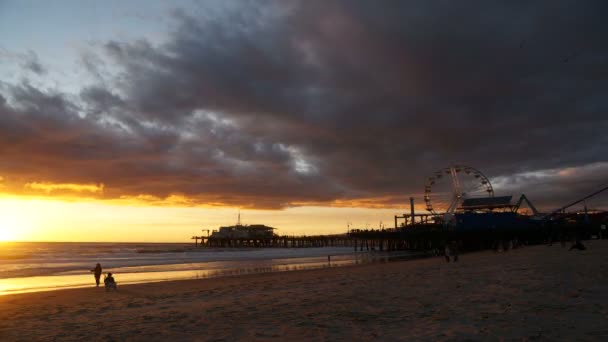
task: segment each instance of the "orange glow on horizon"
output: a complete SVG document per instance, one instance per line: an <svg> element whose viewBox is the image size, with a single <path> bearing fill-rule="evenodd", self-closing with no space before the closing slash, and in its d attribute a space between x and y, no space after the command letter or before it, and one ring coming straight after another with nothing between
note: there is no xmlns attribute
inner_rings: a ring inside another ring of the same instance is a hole
<svg viewBox="0 0 608 342"><path fill-rule="evenodd" d="M17 241L164 242L180 242L189 243L191 235L201 235L201 229L216 229L221 226L234 224L240 209L245 224L264 224L278 228L277 233L283 235L312 235L345 233L348 225L352 228L391 226L394 215L403 213L405 209L405 198L385 197L335 200L330 202L303 202L291 203L285 208L253 208L254 205L264 205L263 201L257 203L255 198L232 198L227 195L223 198L189 197L183 194L175 193L162 198L148 194L125 195L115 198L103 198L106 194L104 184L55 183L51 182L31 182L20 185L8 182L6 178L0 177L0 241ZM227 199L250 204L240 205L223 202ZM404 201L403 205L395 204Z"/></svg>
<svg viewBox="0 0 608 342"><path fill-rule="evenodd" d="M393 216L404 210L386 209L322 207L315 206L295 207L278 210L256 210L233 207L167 206L147 206L139 202L97 200L66 201L57 199L0 195L0 241L68 241L80 242L177 242L190 243L190 236L201 235L201 229L217 229L221 226L235 224L239 210L245 224L264 224L275 227L279 235L309 235L346 233L348 223L351 228L379 227L382 221L386 227L392 226ZM179 204L180 198L172 198L173 203Z"/></svg>

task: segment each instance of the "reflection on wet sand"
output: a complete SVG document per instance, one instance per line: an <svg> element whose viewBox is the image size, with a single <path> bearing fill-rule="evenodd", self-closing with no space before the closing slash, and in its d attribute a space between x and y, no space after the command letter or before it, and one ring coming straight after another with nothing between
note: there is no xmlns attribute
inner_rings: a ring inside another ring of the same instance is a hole
<svg viewBox="0 0 608 342"><path fill-rule="evenodd" d="M421 257L417 254L365 253L356 253L349 255L340 255L317 258L301 258L242 261L238 262L222 262L189 264L190 269L171 270L172 267L182 268L186 265L166 265L169 270L161 271L150 271L145 268L124 267L112 271L118 284L131 284L177 280L198 279L234 276L257 273L280 272L346 266L374 262L385 262L407 258ZM34 292L94 286L94 281L90 274L66 274L62 275L27 277L0 279L0 295L29 292Z"/></svg>

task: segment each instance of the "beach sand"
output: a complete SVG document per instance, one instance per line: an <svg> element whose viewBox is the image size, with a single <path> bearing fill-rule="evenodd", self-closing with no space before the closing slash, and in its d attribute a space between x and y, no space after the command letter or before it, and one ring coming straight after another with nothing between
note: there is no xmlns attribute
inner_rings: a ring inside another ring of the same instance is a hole
<svg viewBox="0 0 608 342"><path fill-rule="evenodd" d="M314 270L122 286L118 275L119 292L106 293L102 287L0 296L0 341L100 340L105 341L173 341L190 340L213 341L244 341L455 340L608 340L608 241L586 241L587 251L570 251L557 245L524 247L504 253L484 252L461 255L459 263L447 263L440 257L420 260Z"/></svg>

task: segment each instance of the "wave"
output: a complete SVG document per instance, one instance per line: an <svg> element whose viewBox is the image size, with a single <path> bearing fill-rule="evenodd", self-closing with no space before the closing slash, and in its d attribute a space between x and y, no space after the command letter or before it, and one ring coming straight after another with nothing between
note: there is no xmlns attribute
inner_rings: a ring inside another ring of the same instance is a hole
<svg viewBox="0 0 608 342"><path fill-rule="evenodd" d="M1 253L0 254L0 260L17 260L28 259L32 257L32 255L30 254L25 254L9 255Z"/></svg>
<svg viewBox="0 0 608 342"><path fill-rule="evenodd" d="M101 263L104 270L113 270L125 268L131 268L135 269L155 267L160 270L173 269L177 267L168 265L198 265L202 263L261 260L299 258L327 256L328 254L339 255L352 253L352 248L322 248L290 249L273 248L263 249L237 249L195 248L189 244L148 244L72 243L18 243L8 248L3 248L0 260L0 279L7 278L71 274L88 274L89 270L97 263ZM193 266L179 266L181 270Z"/></svg>

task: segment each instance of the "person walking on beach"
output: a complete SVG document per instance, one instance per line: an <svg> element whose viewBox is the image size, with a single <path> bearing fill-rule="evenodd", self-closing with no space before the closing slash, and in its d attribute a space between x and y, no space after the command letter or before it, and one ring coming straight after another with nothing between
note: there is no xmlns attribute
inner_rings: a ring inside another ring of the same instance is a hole
<svg viewBox="0 0 608 342"><path fill-rule="evenodd" d="M453 241L452 244L451 251L453 258L453 262L458 262L458 243L457 241Z"/></svg>
<svg viewBox="0 0 608 342"><path fill-rule="evenodd" d="M449 263L450 261L450 256L451 252L450 249L449 244L446 243L445 247L444 248L444 254L446 262Z"/></svg>
<svg viewBox="0 0 608 342"><path fill-rule="evenodd" d="M94 275L96 282L96 286L99 287L100 283L100 279L102 272L102 268L100 264L98 262L93 270L90 271L94 273Z"/></svg>
<svg viewBox="0 0 608 342"><path fill-rule="evenodd" d="M450 256L454 257L453 258L453 262L457 262L458 260L458 248L457 243L456 241L452 241L445 244L444 255L447 263L451 262L450 261Z"/></svg>

